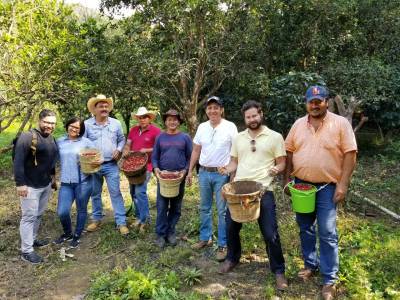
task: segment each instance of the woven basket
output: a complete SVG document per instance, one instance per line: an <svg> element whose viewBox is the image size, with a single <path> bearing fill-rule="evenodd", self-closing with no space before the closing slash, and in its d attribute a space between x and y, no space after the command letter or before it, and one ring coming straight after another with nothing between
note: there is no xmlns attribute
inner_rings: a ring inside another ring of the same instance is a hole
<svg viewBox="0 0 400 300"><path fill-rule="evenodd" d="M144 168L141 174L137 174L133 176L126 176L128 180L129 183L132 184L136 185L144 183L146 179L147 174L146 169L147 168Z"/></svg>
<svg viewBox="0 0 400 300"><path fill-rule="evenodd" d="M101 165L95 165L92 163L100 161L98 160L101 160L101 154L99 150L94 148L89 148L85 149L82 149L79 153L79 157L80 167L82 172L88 174L95 173L99 171L101 167ZM90 154L92 153L95 155L87 155Z"/></svg>
<svg viewBox="0 0 400 300"><path fill-rule="evenodd" d="M130 152L126 158L123 158L119 160L118 165L120 169L121 170L122 170L127 177L141 176L146 169L147 167L148 156L147 153L137 152ZM143 164L132 170L126 169L124 169L124 162L130 158L132 158L133 157L143 157L145 162Z"/></svg>
<svg viewBox="0 0 400 300"><path fill-rule="evenodd" d="M228 207L231 215L231 218L235 221L241 223L249 222L258 219L260 212L260 200L262 196L263 192L263 188L262 184L254 181L238 181L225 184L222 189L224 194L224 196L228 203Z"/></svg>
<svg viewBox="0 0 400 300"><path fill-rule="evenodd" d="M164 197L168 198L172 198L178 196L179 192L179 188L182 181L184 177L184 174L179 172L174 172L162 171L162 173L166 174L170 173L179 175L179 177L175 179L164 179L160 177L158 177L160 189L160 194Z"/></svg>

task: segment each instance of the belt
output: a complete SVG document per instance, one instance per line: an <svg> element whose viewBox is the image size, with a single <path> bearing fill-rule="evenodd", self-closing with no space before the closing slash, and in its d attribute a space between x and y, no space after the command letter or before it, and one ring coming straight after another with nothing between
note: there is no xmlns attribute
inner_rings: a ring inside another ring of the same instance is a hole
<svg viewBox="0 0 400 300"><path fill-rule="evenodd" d="M218 172L218 168L216 167L212 167L200 166L200 168L201 168L208 172Z"/></svg>
<svg viewBox="0 0 400 300"><path fill-rule="evenodd" d="M101 164L106 164L116 162L114 160L108 160L110 161L105 161Z"/></svg>

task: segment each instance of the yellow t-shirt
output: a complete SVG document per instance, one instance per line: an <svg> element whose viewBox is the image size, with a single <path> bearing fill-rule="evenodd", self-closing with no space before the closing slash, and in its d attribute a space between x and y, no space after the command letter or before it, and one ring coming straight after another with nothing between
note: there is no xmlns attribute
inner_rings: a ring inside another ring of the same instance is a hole
<svg viewBox="0 0 400 300"><path fill-rule="evenodd" d="M260 182L268 190L273 191L271 184L273 178L267 173L275 164L275 159L286 155L284 140L282 135L272 130L265 126L263 126L263 130L254 138L255 142L250 142L254 139L249 134L248 129L240 132L234 140L231 150L231 155L239 160L234 181L250 180Z"/></svg>

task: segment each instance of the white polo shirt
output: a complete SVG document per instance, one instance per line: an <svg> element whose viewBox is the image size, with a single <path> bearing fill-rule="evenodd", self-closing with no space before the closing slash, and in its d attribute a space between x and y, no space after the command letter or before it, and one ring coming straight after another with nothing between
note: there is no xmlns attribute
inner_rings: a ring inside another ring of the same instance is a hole
<svg viewBox="0 0 400 300"><path fill-rule="evenodd" d="M227 165L230 160L230 152L233 140L238 133L236 125L229 121L222 119L220 123L214 129L211 125L209 121L201 123L197 129L193 142L196 144L201 146L201 151L199 160L200 166L211 167L221 167Z"/></svg>

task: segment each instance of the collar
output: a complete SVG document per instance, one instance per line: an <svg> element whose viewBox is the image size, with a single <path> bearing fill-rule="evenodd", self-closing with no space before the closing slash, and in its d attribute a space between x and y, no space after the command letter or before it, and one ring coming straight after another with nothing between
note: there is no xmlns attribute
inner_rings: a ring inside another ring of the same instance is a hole
<svg viewBox="0 0 400 300"><path fill-rule="evenodd" d="M328 110L325 116L322 120L321 124L322 124L326 121L331 118L331 114L333 114L329 111ZM306 120L307 126L311 126L310 121L310 116L308 113L306 116Z"/></svg>
<svg viewBox="0 0 400 300"><path fill-rule="evenodd" d="M97 125L99 126L101 125L97 123L95 117L92 117L91 120L93 125ZM105 124L108 124L106 125L110 124L110 117L107 117L107 120Z"/></svg>
<svg viewBox="0 0 400 300"><path fill-rule="evenodd" d="M67 134L61 137L61 141L66 141L77 142L81 140L83 138L81 137L76 138L78 139L73 140L69 139L68 135Z"/></svg>
<svg viewBox="0 0 400 300"><path fill-rule="evenodd" d="M254 138L258 138L258 137L263 135L268 136L270 134L270 130L266 125L262 125L262 131L258 133L256 137ZM250 132L248 128L245 131L246 135L249 139L253 139L250 134Z"/></svg>

